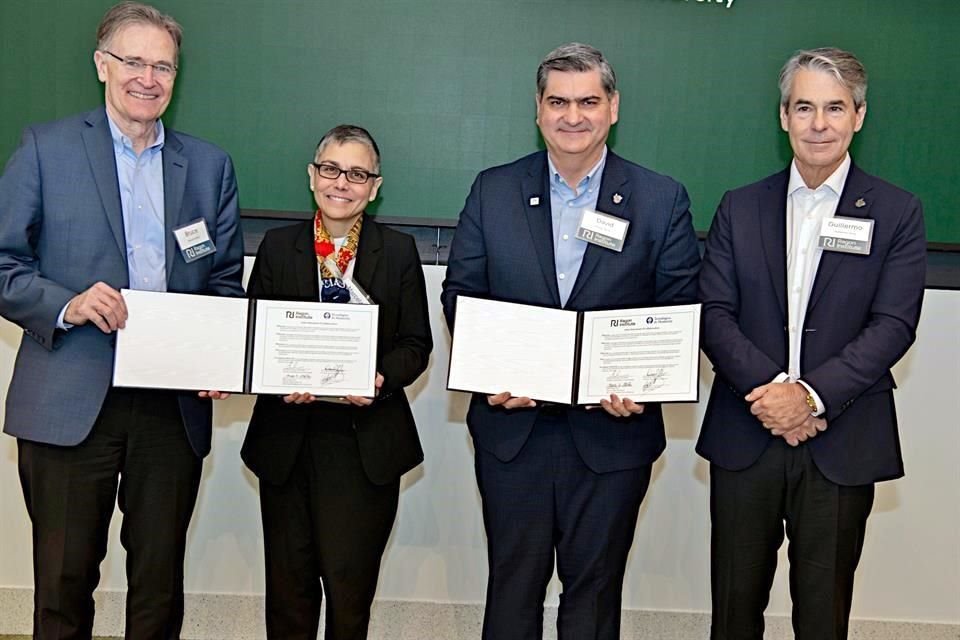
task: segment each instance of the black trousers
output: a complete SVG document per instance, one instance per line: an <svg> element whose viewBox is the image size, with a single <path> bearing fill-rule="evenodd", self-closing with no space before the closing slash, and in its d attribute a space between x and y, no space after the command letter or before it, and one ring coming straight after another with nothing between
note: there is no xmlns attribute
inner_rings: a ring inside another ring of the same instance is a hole
<svg viewBox="0 0 960 640"><path fill-rule="evenodd" d="M307 432L302 447L288 481L278 486L260 482L260 498L264 535L266 583L266 615L267 637L271 640L316 640L323 596L327 598L325 640L361 640L367 637L371 606L375 594L381 559L397 513L400 479L383 486L372 484L364 472L353 427L347 418L313 422Z"/></svg>
<svg viewBox="0 0 960 640"><path fill-rule="evenodd" d="M483 628L483 640L534 640L542 638L544 596L554 569L554 555L562 588L557 623L559 640L620 640L622 586L628 553L633 541L638 512L650 480L651 465L623 471L599 474L589 469L578 455L566 417L561 409L558 415L540 415L526 444L514 460L504 463L480 447L476 448L476 472L483 505L483 514L488 543L489 572Z"/></svg>
<svg viewBox="0 0 960 640"><path fill-rule="evenodd" d="M125 637L132 640L170 640L179 638L183 615L183 565L187 531L198 493L202 464L189 445L175 394L169 392L111 389L89 436L79 446L63 447L18 440L18 462L21 484L32 525L35 592L33 637L38 640L91 639L94 615L93 593L100 580L99 566L106 554L109 525L116 500L122 513L121 542L127 553L126 568L128 582Z"/></svg>
<svg viewBox="0 0 960 640"><path fill-rule="evenodd" d="M711 578L713 610L711 640L762 640L764 629L763 613L767 605L777 563L777 554L786 533L789 540L790 590L793 603L792 620L796 640L841 640L846 638L853 590L854 574L861 554L867 520L873 504L875 485L839 486L821 475L805 446L791 448L781 439L776 439L749 469L730 472L711 464Z"/></svg>

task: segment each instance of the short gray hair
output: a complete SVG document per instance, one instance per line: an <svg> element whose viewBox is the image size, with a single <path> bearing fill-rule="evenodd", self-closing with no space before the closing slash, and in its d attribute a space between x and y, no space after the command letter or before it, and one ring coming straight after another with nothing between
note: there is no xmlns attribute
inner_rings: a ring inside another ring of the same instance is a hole
<svg viewBox="0 0 960 640"><path fill-rule="evenodd" d="M167 32L173 40L175 45L175 56L178 57L181 44L183 31L181 25L172 17L162 13L152 6L132 1L124 1L110 8L104 15L97 29L97 49L103 51L109 44L114 35L121 29L134 24L155 26Z"/></svg>
<svg viewBox="0 0 960 640"><path fill-rule="evenodd" d="M863 65L853 53L837 48L825 47L796 52L784 65L779 76L779 88L781 96L781 106L785 108L789 106L790 92L795 75L800 69L830 73L843 86L851 91L855 108L859 110L866 103L867 81L867 74Z"/></svg>
<svg viewBox="0 0 960 640"><path fill-rule="evenodd" d="M331 129L325 133L318 143L315 152L315 160L319 159L322 153L331 143L344 144L350 142L356 142L364 145L373 153L375 165L373 168L374 173L380 173L380 152L377 144L370 133L365 129L355 125L341 124Z"/></svg>
<svg viewBox="0 0 960 640"><path fill-rule="evenodd" d="M571 72L587 72L595 69L599 70L603 88L609 98L616 92L616 75L612 67L600 51L592 46L576 42L572 42L556 48L545 56L538 67L536 79L538 97L542 97L547 81L547 76L550 71Z"/></svg>

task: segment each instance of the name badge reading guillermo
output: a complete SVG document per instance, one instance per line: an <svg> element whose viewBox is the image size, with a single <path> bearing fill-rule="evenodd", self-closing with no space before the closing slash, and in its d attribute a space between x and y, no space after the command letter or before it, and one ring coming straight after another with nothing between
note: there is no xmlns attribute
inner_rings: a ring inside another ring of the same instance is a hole
<svg viewBox="0 0 960 640"><path fill-rule="evenodd" d="M870 219L838 217L827 218L822 221L818 246L827 251L831 251L863 255L870 255L875 220Z"/></svg>
<svg viewBox="0 0 960 640"><path fill-rule="evenodd" d="M580 224L576 233L576 237L590 243L618 252L622 251L626 234L630 223L620 218L585 208L582 213Z"/></svg>
<svg viewBox="0 0 960 640"><path fill-rule="evenodd" d="M217 251L211 239L205 222L202 218L172 230L175 236L183 258L188 263L198 260Z"/></svg>

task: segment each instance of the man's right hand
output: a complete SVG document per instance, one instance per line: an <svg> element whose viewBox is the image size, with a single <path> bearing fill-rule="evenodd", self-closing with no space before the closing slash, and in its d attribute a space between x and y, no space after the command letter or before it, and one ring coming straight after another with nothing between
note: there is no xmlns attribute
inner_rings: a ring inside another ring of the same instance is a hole
<svg viewBox="0 0 960 640"><path fill-rule="evenodd" d="M505 409L532 408L536 406L536 402L528 397L513 397L510 392L506 391L495 395L489 395L487 398L489 406L499 406Z"/></svg>
<svg viewBox="0 0 960 640"><path fill-rule="evenodd" d="M128 312L123 298L119 291L102 282L97 282L88 289L74 297L68 304L64 314L64 321L72 325L82 325L92 321L103 333L110 333L125 326L125 322L128 316Z"/></svg>
<svg viewBox="0 0 960 640"><path fill-rule="evenodd" d="M819 433L826 430L827 426L827 422L823 419L810 415L802 425L784 433L779 433L775 430L771 432L775 435L780 435L790 446L795 447L809 439L814 437Z"/></svg>

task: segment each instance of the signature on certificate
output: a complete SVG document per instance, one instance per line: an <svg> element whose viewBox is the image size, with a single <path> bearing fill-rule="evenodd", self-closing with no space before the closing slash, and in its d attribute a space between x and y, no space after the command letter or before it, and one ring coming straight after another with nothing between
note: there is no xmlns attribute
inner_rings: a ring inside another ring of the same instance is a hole
<svg viewBox="0 0 960 640"><path fill-rule="evenodd" d="M665 368L660 367L652 369L645 373L643 377L643 382L642 389L646 392L652 391L663 387L666 383L666 378L667 376Z"/></svg>
<svg viewBox="0 0 960 640"><path fill-rule="evenodd" d="M626 392L631 392L634 387L634 380L631 375L618 369L612 369L607 373L606 380L606 393L616 393L620 394Z"/></svg>
<svg viewBox="0 0 960 640"><path fill-rule="evenodd" d="M328 365L324 367L319 381L320 385L327 385L343 381L345 377L344 368L344 364Z"/></svg>
<svg viewBox="0 0 960 640"><path fill-rule="evenodd" d="M299 361L295 360L290 360L285 365L282 372L282 383L286 385L290 385L309 384L311 380L312 376L307 368L301 365Z"/></svg>

